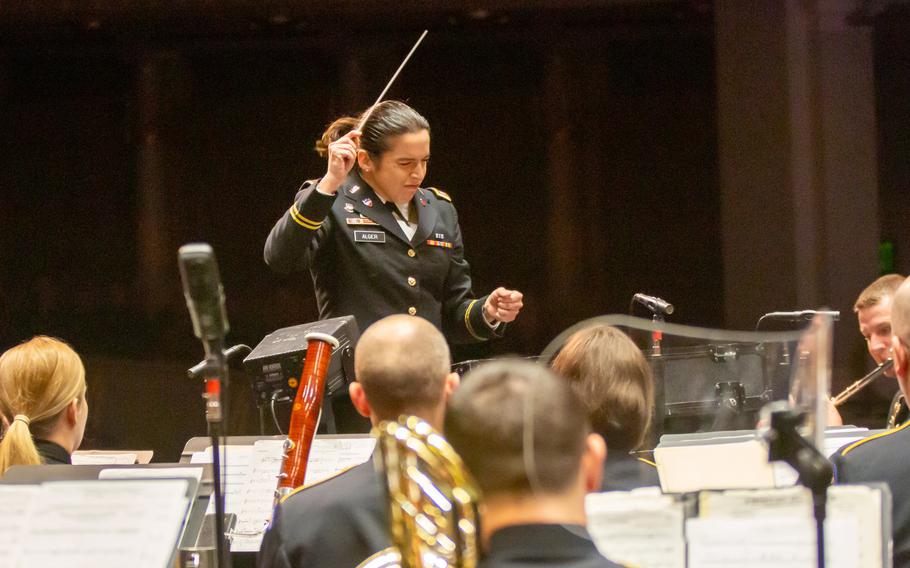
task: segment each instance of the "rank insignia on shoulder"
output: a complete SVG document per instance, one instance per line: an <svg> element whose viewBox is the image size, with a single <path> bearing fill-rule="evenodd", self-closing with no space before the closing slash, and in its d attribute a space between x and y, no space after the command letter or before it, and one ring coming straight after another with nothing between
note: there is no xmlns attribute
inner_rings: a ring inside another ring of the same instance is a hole
<svg viewBox="0 0 910 568"><path fill-rule="evenodd" d="M450 248L449 249L453 248L453 243L435 240L427 240L426 243L431 246L446 248Z"/></svg>
<svg viewBox="0 0 910 568"><path fill-rule="evenodd" d="M379 224L371 219L361 216L359 217L354 217L346 218L346 224L348 225L363 226L367 225L374 226L378 226Z"/></svg>
<svg viewBox="0 0 910 568"><path fill-rule="evenodd" d="M352 203L346 203L344 206L344 210L348 213L353 213L354 211L354 207Z"/></svg>
<svg viewBox="0 0 910 568"><path fill-rule="evenodd" d="M451 203L453 201L450 195L443 191L433 187L427 188L434 193L438 198L445 200Z"/></svg>
<svg viewBox="0 0 910 568"><path fill-rule="evenodd" d="M370 207L370 209L373 205L372 199L370 198L364 198L362 201L362 202L366 207Z"/></svg>

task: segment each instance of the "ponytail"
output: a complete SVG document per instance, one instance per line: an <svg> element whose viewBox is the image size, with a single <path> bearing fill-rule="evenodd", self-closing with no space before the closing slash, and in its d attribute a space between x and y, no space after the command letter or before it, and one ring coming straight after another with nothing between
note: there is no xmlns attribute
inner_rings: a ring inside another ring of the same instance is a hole
<svg viewBox="0 0 910 568"><path fill-rule="evenodd" d="M320 139L315 142L315 149L318 155L322 157L327 157L329 144L337 140L356 128L359 118L351 116L344 116L333 121L326 129Z"/></svg>
<svg viewBox="0 0 910 568"><path fill-rule="evenodd" d="M360 148L368 152L373 158L377 158L390 148L390 139L404 134L430 130L428 121L415 110L403 102L388 99L374 106L362 129L362 135L360 141ZM357 117L345 116L337 119L328 126L320 139L316 141L315 150L322 157L327 157L329 144L339 139L356 128L364 114L370 111L369 107Z"/></svg>
<svg viewBox="0 0 910 568"><path fill-rule="evenodd" d="M78 355L68 344L50 337L38 336L13 348L0 355L0 414L9 425L0 443L0 476L12 465L32 465L42 463L33 438L47 438L53 434L61 415L75 399L84 403L86 388L84 367Z"/></svg>
<svg viewBox="0 0 910 568"><path fill-rule="evenodd" d="M13 420L0 441L0 477L13 465L38 465L42 463L41 458L34 443L29 427L29 421L22 415L17 415Z"/></svg>

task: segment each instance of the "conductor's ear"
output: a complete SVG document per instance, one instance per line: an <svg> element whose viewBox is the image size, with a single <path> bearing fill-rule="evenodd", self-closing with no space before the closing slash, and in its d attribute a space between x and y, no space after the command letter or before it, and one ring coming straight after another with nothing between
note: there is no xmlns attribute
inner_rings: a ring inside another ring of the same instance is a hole
<svg viewBox="0 0 910 568"><path fill-rule="evenodd" d="M366 150L362 149L358 149L357 153L357 157L358 165L361 171L367 172L371 172L374 168L374 164L369 154Z"/></svg>

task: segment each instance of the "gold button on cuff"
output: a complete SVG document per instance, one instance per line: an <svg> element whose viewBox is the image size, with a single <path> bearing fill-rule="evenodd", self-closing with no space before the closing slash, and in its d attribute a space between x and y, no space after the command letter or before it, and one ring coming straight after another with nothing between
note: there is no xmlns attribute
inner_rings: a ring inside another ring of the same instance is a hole
<svg viewBox="0 0 910 568"><path fill-rule="evenodd" d="M407 281L410 287L411 286L416 286L417 281L416 280L414 277L408 277Z"/></svg>
<svg viewBox="0 0 910 568"><path fill-rule="evenodd" d="M413 316L416 315L417 311L417 310L414 306L408 308L408 313Z"/></svg>
<svg viewBox="0 0 910 568"><path fill-rule="evenodd" d="M409 257L414 258L416 255L416 251L413 249L409 249L407 254L408 254Z"/></svg>

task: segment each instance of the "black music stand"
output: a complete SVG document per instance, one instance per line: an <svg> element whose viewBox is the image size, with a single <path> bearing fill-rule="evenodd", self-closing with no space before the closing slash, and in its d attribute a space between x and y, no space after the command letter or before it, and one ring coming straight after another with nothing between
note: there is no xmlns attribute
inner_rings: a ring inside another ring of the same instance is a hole
<svg viewBox="0 0 910 568"><path fill-rule="evenodd" d="M180 468L198 468L203 470L201 483L192 477L183 477L188 481L187 494L190 504L177 542L177 546L168 565L175 566L177 559L185 549L192 548L200 531L212 490L212 472L210 464L157 463L155 464L108 464L74 465L57 464L51 465L19 465L10 467L0 480L0 485L33 485L57 481L83 481L98 480L101 471L113 469L148 470ZM148 479L164 479L150 475Z"/></svg>
<svg viewBox="0 0 910 568"><path fill-rule="evenodd" d="M260 434L265 435L265 412L270 409L277 424L276 405L289 405L294 398L302 371L307 348L306 335L313 332L324 333L336 338L340 345L333 350L326 378L323 407L320 422L320 433L335 434L339 432L369 432L369 424L354 412L347 395L347 387L354 379L354 349L360 335L354 316L343 316L280 329L267 335L243 361L244 369L250 378L256 403L260 413ZM351 405L350 409L340 407L337 417L334 406L342 407Z"/></svg>

